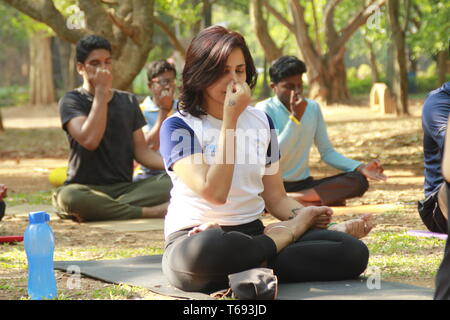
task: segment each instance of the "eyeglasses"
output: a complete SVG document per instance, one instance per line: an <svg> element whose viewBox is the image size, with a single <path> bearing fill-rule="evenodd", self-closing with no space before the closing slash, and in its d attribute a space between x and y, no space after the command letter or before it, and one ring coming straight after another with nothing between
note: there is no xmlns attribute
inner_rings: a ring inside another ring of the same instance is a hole
<svg viewBox="0 0 450 320"><path fill-rule="evenodd" d="M152 80L153 83L156 83L163 87L169 85L171 85L175 83L175 78L164 78L159 80L153 79Z"/></svg>

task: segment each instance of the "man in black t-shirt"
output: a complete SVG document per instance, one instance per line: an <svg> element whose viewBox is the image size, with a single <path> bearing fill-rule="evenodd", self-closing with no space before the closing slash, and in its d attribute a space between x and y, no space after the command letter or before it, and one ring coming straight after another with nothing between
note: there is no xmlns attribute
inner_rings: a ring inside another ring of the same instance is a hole
<svg viewBox="0 0 450 320"><path fill-rule="evenodd" d="M112 89L112 67L111 46L107 40L99 36L91 35L81 39L77 44L77 70L83 78L82 87L66 93L59 102L62 126L67 135L70 147L68 176L64 186L57 189L53 195L53 204L61 217L67 217L80 221L87 221L163 217L166 213L172 185L166 173L161 174L135 183L132 182L133 166L133 159L149 168L164 169L163 162L159 154L147 146L142 129L146 124L136 97L130 93Z"/></svg>

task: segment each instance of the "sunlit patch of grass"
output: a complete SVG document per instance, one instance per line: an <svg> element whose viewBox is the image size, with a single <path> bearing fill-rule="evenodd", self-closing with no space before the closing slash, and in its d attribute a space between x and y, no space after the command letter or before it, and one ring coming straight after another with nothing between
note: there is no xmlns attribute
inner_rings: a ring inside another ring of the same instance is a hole
<svg viewBox="0 0 450 320"><path fill-rule="evenodd" d="M104 288L95 290L92 294L92 298L95 299L119 300L127 299L140 298L142 294L143 289L122 284L118 285L113 285L109 287Z"/></svg>
<svg viewBox="0 0 450 320"><path fill-rule="evenodd" d="M399 277L408 278L413 277L418 278L429 278L434 277L443 257L443 249L445 245L444 241L434 238L415 237L409 235L405 232L378 231L380 232L372 232L370 241L366 242L370 252L369 267L374 267L379 268L382 277Z"/></svg>
<svg viewBox="0 0 450 320"><path fill-rule="evenodd" d="M55 253L55 260L83 260L90 259L94 260L119 259L149 255L159 255L164 253L162 248L149 247L137 248L115 248L107 247L109 248L101 247L87 247L85 248L76 249L72 248L60 249Z"/></svg>
<svg viewBox="0 0 450 320"><path fill-rule="evenodd" d="M9 192L8 197L4 200L6 200L8 206L14 206L23 204L38 205L51 205L51 199L52 191L36 191L38 192L20 193Z"/></svg>

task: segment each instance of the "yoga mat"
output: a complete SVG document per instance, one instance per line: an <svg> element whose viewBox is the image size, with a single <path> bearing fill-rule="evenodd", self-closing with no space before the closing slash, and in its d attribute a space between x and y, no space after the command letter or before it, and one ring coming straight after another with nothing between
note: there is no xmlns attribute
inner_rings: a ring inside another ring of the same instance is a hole
<svg viewBox="0 0 450 320"><path fill-rule="evenodd" d="M117 232L137 232L141 231L162 230L164 229L164 219L132 219L128 220L103 221L97 222L91 222L85 223L89 226Z"/></svg>
<svg viewBox="0 0 450 320"><path fill-rule="evenodd" d="M83 261L54 261L54 269L65 271L70 270L75 270L79 268L81 274L102 281L115 284L124 284L146 288L156 293L163 295L179 298L201 300L212 300L213 298L206 294L194 292L185 292L170 285L163 274L161 265L162 255L155 255L151 256L142 256L130 258L111 260Z"/></svg>
<svg viewBox="0 0 450 320"><path fill-rule="evenodd" d="M447 234L431 232L430 231L418 230L411 230L407 231L407 233L408 235L420 237L426 237L437 238L443 240L447 240L448 235Z"/></svg>
<svg viewBox="0 0 450 320"><path fill-rule="evenodd" d="M58 261L54 262L55 269L66 271L71 266L78 266L82 275L110 283L121 284L143 287L159 294L179 298L205 300L213 299L207 294L182 291L169 285L161 270L161 255L155 255L113 260L83 261ZM362 278L355 280L327 282L316 282L279 284L278 299L283 300L432 300L434 290L400 283L383 281L373 283L371 279L368 280Z"/></svg>

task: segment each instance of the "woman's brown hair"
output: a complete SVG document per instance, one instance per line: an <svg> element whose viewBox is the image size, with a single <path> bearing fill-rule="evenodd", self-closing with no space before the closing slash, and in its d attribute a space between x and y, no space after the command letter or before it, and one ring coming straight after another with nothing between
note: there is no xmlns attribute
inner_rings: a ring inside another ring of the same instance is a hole
<svg viewBox="0 0 450 320"><path fill-rule="evenodd" d="M202 109L203 99L203 91L221 77L225 69L226 61L232 50L236 48L240 48L244 56L246 67L246 81L251 89L255 86L257 78L257 72L251 55L244 38L239 33L232 31L220 26L212 26L203 30L194 37L187 50L186 55L185 64L182 75L182 86L179 101L179 109L192 115L198 117L207 113Z"/></svg>

